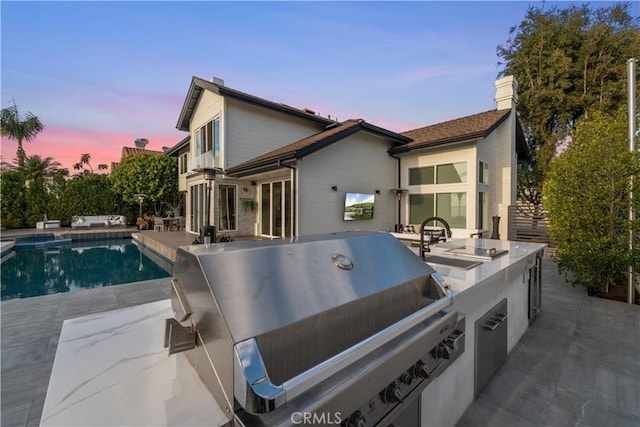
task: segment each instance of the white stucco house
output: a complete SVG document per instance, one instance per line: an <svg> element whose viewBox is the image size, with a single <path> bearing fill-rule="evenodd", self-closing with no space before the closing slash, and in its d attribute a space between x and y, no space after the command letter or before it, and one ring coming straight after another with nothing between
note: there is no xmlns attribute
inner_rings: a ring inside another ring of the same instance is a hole
<svg viewBox="0 0 640 427"><path fill-rule="evenodd" d="M237 236L281 237L351 230L396 230L399 224L419 224L429 216L443 217L449 223L455 236L467 237L480 231L490 232L492 216L501 216L500 237L507 237L507 208L516 202L516 164L529 156L515 110L517 99L517 81L509 76L496 81L497 109L397 134L359 119L337 122L306 109L298 109L229 88L218 78L207 80L193 77L178 120L177 128L189 134L166 153L179 158L179 189L185 193L186 229L196 235L208 219L221 232ZM201 168L216 168L218 172L212 184L212 199Z"/></svg>

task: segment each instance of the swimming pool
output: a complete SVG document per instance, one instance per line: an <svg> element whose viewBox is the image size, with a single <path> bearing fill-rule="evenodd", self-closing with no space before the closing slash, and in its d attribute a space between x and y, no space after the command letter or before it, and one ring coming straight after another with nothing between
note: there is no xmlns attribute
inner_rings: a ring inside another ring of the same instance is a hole
<svg viewBox="0 0 640 427"><path fill-rule="evenodd" d="M44 248L15 251L15 256L2 263L0 292L2 300L22 298L101 287L171 276L138 250L137 246L129 239L110 239L87 241L71 242L55 248Z"/></svg>

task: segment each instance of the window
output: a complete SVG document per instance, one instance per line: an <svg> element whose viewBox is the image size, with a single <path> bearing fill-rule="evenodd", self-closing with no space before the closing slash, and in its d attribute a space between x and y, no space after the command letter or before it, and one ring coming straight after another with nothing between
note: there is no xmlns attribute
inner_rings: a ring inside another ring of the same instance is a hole
<svg viewBox="0 0 640 427"><path fill-rule="evenodd" d="M182 174L187 173L188 169L188 153L184 153L179 156L179 160L178 164L179 168L179 174Z"/></svg>
<svg viewBox="0 0 640 427"><path fill-rule="evenodd" d="M409 185L421 185L444 184L467 183L467 162L457 162L434 166L430 166L414 168L409 168Z"/></svg>
<svg viewBox="0 0 640 427"><path fill-rule="evenodd" d="M466 228L466 193L462 192L458 192L456 193L438 193L436 196L436 215L446 220L452 228Z"/></svg>
<svg viewBox="0 0 640 427"><path fill-rule="evenodd" d="M478 182L482 184L489 184L489 165L483 161L479 161L478 174Z"/></svg>
<svg viewBox="0 0 640 427"><path fill-rule="evenodd" d="M220 127L219 118L215 118L213 122L213 145L214 159L214 163L216 167L222 167L220 160Z"/></svg>
<svg viewBox="0 0 640 427"><path fill-rule="evenodd" d="M478 192L478 216L477 227L478 229L487 230L489 229L489 212L488 193L484 192Z"/></svg>
<svg viewBox="0 0 640 427"><path fill-rule="evenodd" d="M195 130L195 151L196 155L197 155L201 154L202 146L202 128Z"/></svg>
<svg viewBox="0 0 640 427"><path fill-rule="evenodd" d="M426 219L435 215L435 207L434 194L416 194L409 196L410 210L410 218L409 222L412 224L421 224Z"/></svg>
<svg viewBox="0 0 640 427"><path fill-rule="evenodd" d="M208 122L203 126L195 131L195 151L196 155L204 154L211 152L213 155L215 167L221 167L220 150L220 122L219 118L216 118Z"/></svg>
<svg viewBox="0 0 640 427"><path fill-rule="evenodd" d="M190 186L191 191L190 210L190 231L197 233L199 233L200 227L206 224L208 211L207 212L208 207L209 193L207 185L203 183Z"/></svg>
<svg viewBox="0 0 640 427"><path fill-rule="evenodd" d="M436 184L446 184L463 183L467 182L467 162L458 162L454 163L438 165L436 169Z"/></svg>
<svg viewBox="0 0 640 427"><path fill-rule="evenodd" d="M411 168L409 170L409 185L429 185L434 184L434 166L427 166L429 167Z"/></svg>
<svg viewBox="0 0 640 427"><path fill-rule="evenodd" d="M236 230L236 185L221 185L219 187L219 230Z"/></svg>
<svg viewBox="0 0 640 427"><path fill-rule="evenodd" d="M416 194L409 195L409 222L412 224L420 224L429 217L434 216L440 217L447 221L452 228L466 228L466 192L456 192L454 193Z"/></svg>

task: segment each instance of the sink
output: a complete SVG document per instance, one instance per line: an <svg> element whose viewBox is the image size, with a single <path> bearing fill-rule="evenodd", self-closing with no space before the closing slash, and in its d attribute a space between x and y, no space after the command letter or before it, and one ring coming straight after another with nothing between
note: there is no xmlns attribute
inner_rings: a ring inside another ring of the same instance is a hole
<svg viewBox="0 0 640 427"><path fill-rule="evenodd" d="M467 257L480 259L485 260L490 260L501 255L508 253L508 250L499 249L493 248L484 248L472 247L466 246L468 247L459 247L450 249L445 252L457 255L467 256Z"/></svg>
<svg viewBox="0 0 640 427"><path fill-rule="evenodd" d="M479 261L461 259L457 258L456 259L443 257L435 255L429 255L424 257L424 260L428 263L438 264L441 265L468 270L473 268L483 263Z"/></svg>

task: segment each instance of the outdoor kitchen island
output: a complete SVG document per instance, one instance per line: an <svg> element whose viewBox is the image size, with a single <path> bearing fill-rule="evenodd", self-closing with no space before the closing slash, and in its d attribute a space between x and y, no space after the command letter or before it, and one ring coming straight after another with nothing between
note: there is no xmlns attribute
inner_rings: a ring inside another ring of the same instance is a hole
<svg viewBox="0 0 640 427"><path fill-rule="evenodd" d="M265 333L254 333L258 340L248 339L234 344L239 358L225 371L219 355L204 363L186 363L189 350L168 357L160 335L165 319L173 315L180 321L199 310L188 305L203 304L211 294L199 292L176 311L175 297L172 310L166 301L66 321L62 330L42 418L42 425L176 425L193 424L222 425L226 411L199 380L234 378L229 385L238 388L225 396L251 396L239 404L250 404L255 412L289 407L293 415L283 418L253 418L240 410L234 419L248 425L287 425L298 424L335 425L344 420L343 425L369 426L382 408L402 407L396 420L382 414L382 425L410 426L454 425L474 398L476 383L488 381L498 365L494 361L504 357L526 330L532 312L529 295L538 296L529 289L540 280L535 270L545 245L525 244L492 240L451 241L431 247L430 254L457 260L469 258L446 251L463 247L480 249L480 254L492 248L509 251L468 269L432 263L429 268L386 233L363 233L348 236L338 235L284 242L216 245L186 248L186 255L199 257L205 276L219 270L214 264L207 265L210 252L217 252L224 265L233 270L233 256L240 255L251 263L242 264L243 280L234 287L259 290L268 285L265 275L251 285L252 274L274 264L308 266L308 280L325 278L309 287L297 279L290 295L281 294L283 285L261 296L275 302L310 292L325 305L350 297L349 312L338 312L337 320L379 302L373 317L388 316L389 301L416 300L410 293L418 290L417 298L423 301L398 322L341 353L300 374L282 373L287 366L279 366L277 347L271 359L266 358L267 370L280 380L261 379L258 344L268 353L271 342L281 345L291 337L303 338L289 325L277 340L263 341ZM370 281L382 283L389 280L398 281L381 298L352 298ZM339 283L338 277L350 274L355 270L359 289L326 293L329 283ZM179 279L178 294L187 281L197 282L198 269L189 267ZM335 267L324 271L319 267L317 249L327 252ZM324 408L344 405L356 408L337 414L319 412ZM284 318L285 306L268 305L266 322L270 312ZM341 366L354 368L347 377L335 370ZM427 280L413 281L407 278L427 272ZM319 322L315 322L315 334L328 334ZM168 344L175 349L187 344L189 339ZM335 372L330 378L338 377L337 387L322 373ZM193 370L211 364L211 374ZM347 392L330 403L334 390ZM231 295L217 295L223 306ZM319 408L315 415L304 412L304 408ZM440 275L452 292L444 292ZM286 283L288 277L275 275L279 282ZM209 323L219 329L221 320ZM476 322L483 332L476 336ZM365 263L372 268L358 271ZM286 405L286 398L298 397ZM312 341L306 344L311 349L316 343ZM400 331L388 332L400 325Z"/></svg>
<svg viewBox="0 0 640 427"><path fill-rule="evenodd" d="M430 245L430 251L425 254L426 261L439 272L454 292L453 307L466 316L466 349L452 368L442 373L421 395L421 409L422 425L454 425L460 419L475 397L487 383L522 336L541 308L541 261L546 244L484 239L468 238L449 240L445 242ZM391 233L419 255L419 239L418 235Z"/></svg>

